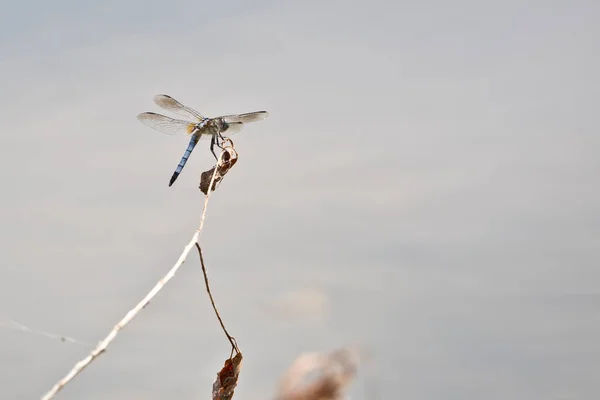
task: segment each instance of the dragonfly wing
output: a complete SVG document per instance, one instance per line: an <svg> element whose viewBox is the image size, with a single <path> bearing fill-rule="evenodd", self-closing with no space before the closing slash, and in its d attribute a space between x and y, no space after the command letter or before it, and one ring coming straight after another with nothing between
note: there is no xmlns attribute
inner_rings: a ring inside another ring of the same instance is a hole
<svg viewBox="0 0 600 400"><path fill-rule="evenodd" d="M192 122L174 119L163 115L150 112L146 112L138 115L137 117L142 123L162 133L171 135L184 134L191 134L195 129L197 124Z"/></svg>
<svg viewBox="0 0 600 400"><path fill-rule="evenodd" d="M154 102L160 107L164 109L185 117L200 121L204 119L204 116L198 112L184 105L176 100L170 96L163 94L158 95L154 96Z"/></svg>
<svg viewBox="0 0 600 400"><path fill-rule="evenodd" d="M223 134L227 135L231 135L237 133L242 130L243 126L243 122L230 122L232 123L227 123L227 128L220 132Z"/></svg>
<svg viewBox="0 0 600 400"><path fill-rule="evenodd" d="M254 122L266 119L269 115L267 111L257 111L255 112L246 113L240 114L228 115L220 117L227 123L233 123L240 122L245 123Z"/></svg>

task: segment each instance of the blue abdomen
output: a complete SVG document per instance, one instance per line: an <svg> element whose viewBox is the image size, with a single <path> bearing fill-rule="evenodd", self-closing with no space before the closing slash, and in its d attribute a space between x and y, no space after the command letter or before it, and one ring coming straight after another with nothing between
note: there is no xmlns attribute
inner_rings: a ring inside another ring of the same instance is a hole
<svg viewBox="0 0 600 400"><path fill-rule="evenodd" d="M181 172L187 161L191 153L196 145L199 139L194 136L191 137L189 144L176 169L171 178L169 185L170 186L174 183L178 176Z"/></svg>

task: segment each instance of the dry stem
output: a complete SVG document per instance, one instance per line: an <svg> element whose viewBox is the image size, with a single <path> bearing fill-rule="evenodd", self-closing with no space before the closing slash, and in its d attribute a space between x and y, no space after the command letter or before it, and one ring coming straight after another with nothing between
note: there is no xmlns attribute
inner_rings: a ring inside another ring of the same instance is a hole
<svg viewBox="0 0 600 400"><path fill-rule="evenodd" d="M76 376L81 372L94 360L105 351L108 346L115 338L121 329L122 329L154 298L174 276L185 260L190 251L198 241L198 239L203 227L205 219L207 207L211 192L209 191L206 196L199 227L186 247L176 263L171 269L152 289L137 305L126 314L124 318L115 325L111 331L96 347L87 357L76 363L69 373L56 383L42 398L42 400L50 400L72 380ZM216 167L209 187L212 187L217 169ZM223 152L222 152L217 163L217 167L222 162Z"/></svg>

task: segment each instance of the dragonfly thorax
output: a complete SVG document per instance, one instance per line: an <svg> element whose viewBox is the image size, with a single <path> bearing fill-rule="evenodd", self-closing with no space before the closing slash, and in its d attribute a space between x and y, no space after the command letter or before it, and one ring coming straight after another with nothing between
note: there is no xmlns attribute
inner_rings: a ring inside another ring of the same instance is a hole
<svg viewBox="0 0 600 400"><path fill-rule="evenodd" d="M223 121L219 119L206 118L200 122L196 126L196 134L204 136L204 135L209 136L218 135L223 129Z"/></svg>

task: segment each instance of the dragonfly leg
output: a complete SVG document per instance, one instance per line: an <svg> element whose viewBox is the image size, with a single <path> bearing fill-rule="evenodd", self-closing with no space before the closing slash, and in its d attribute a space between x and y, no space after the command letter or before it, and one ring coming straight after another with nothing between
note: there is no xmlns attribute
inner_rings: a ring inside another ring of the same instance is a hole
<svg viewBox="0 0 600 400"><path fill-rule="evenodd" d="M223 140L224 142L225 138L222 134L223 133L219 132L218 135L222 142ZM224 147L220 146L218 146L222 149ZM218 143L218 140L217 141Z"/></svg>
<svg viewBox="0 0 600 400"><path fill-rule="evenodd" d="M223 149L222 143L225 139L225 138L220 131L217 136L216 139L216 145L221 149Z"/></svg>
<svg viewBox="0 0 600 400"><path fill-rule="evenodd" d="M215 153L214 150L216 136L214 134L211 139L210 149L212 153L216 160L218 160L218 158Z"/></svg>

